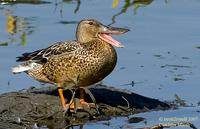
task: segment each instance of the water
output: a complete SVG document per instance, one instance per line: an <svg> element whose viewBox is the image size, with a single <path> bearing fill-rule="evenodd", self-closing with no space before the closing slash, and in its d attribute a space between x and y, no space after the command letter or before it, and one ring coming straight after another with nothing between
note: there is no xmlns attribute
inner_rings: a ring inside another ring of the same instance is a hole
<svg viewBox="0 0 200 129"><path fill-rule="evenodd" d="M65 2L57 1L49 1L52 3L40 4L4 4L0 5L0 57L0 91L1 93L23 89L32 86L41 87L40 83L32 79L25 74L12 75L11 71L11 67L17 64L14 58L24 52L32 51L49 46L55 42L65 40L71 40L75 39L75 29L78 21L84 18L93 18L98 20L105 24L110 24L113 26L129 28L131 31L121 36L113 36L118 40L124 44L125 48L121 49L117 49L118 55L118 63L115 69L102 83L120 88L128 89L132 91L146 96L169 101L175 99L174 95L176 94L186 101L187 104L192 105L198 108L197 104L200 100L199 88L200 80L200 49L196 48L200 45L200 1L194 0L147 0L144 2L120 1L116 8L112 8L112 0L90 1L73 1L69 0ZM117 118L116 121L120 121L120 125L124 125L126 118ZM199 113L194 113L198 118L194 123L199 125ZM94 124L87 124L84 128L93 128ZM129 85L132 81L136 82L134 86ZM159 121L156 117L153 123L158 123ZM166 115L165 112L156 112L156 113ZM105 127L101 122L99 126ZM188 109L185 114L190 110L195 109ZM150 113L150 117L155 115ZM177 116L181 115L177 112ZM116 120L112 120L114 124ZM171 115L171 112L166 113ZM179 112L186 112L181 110ZM111 128L107 126L106 128Z"/></svg>

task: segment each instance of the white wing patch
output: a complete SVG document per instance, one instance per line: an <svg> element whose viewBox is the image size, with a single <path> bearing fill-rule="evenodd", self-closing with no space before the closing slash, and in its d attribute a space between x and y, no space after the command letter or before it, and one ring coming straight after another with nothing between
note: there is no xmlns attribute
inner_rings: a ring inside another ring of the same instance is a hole
<svg viewBox="0 0 200 129"><path fill-rule="evenodd" d="M12 67L12 72L15 73L19 73L27 71L32 69L39 64L36 64L38 63L32 62L30 63L26 63L22 64Z"/></svg>

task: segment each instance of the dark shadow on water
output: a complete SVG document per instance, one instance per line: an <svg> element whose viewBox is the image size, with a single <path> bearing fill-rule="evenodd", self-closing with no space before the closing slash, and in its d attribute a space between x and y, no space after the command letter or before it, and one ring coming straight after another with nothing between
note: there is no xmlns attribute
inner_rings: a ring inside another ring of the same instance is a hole
<svg viewBox="0 0 200 129"><path fill-rule="evenodd" d="M57 23L64 24L78 24L79 21L60 21Z"/></svg>

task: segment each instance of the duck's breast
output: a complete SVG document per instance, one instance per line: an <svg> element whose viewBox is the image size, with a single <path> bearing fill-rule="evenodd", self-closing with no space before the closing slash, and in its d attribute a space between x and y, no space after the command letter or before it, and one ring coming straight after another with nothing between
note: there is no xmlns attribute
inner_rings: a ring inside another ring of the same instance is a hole
<svg viewBox="0 0 200 129"><path fill-rule="evenodd" d="M117 55L115 50L112 45L106 43L102 43L102 41L100 45L100 43L93 44L93 46L87 48L87 57L86 55L84 60L84 58L80 60L81 62L81 67L79 67L80 69L80 79L79 84L80 86L84 86L91 85L100 81L105 78L105 77L111 73L116 65L117 59Z"/></svg>

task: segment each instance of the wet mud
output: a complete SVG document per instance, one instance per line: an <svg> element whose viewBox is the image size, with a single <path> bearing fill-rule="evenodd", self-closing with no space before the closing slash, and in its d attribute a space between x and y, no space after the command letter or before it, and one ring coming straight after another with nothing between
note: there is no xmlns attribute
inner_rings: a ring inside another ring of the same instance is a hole
<svg viewBox="0 0 200 129"><path fill-rule="evenodd" d="M76 125L80 125L86 122L91 121L95 121L108 120L115 116L125 116L141 112L145 112L155 110L165 110L173 108L170 104L154 99L145 97L128 91L105 86L101 85L97 85L94 87L89 89L96 99L96 103L98 107L98 110L94 109L85 110L77 110L77 113L71 112L64 112L60 103L56 87L51 86L47 87L39 88L31 88L27 90L23 90L18 92L14 92L6 93L0 95L0 128L36 128L41 127L53 129L54 128L67 128ZM70 90L65 90L64 95L70 101L72 94ZM86 94L84 99L88 102L92 102L90 96ZM79 93L74 97L78 100ZM135 121L134 119L130 121Z"/></svg>

